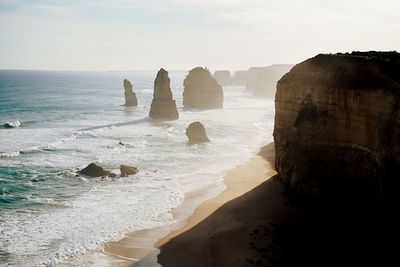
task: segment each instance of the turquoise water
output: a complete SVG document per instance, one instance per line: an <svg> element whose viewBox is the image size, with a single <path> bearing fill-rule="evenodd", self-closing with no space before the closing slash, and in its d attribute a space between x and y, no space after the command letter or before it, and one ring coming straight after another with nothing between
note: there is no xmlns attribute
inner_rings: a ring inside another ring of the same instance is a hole
<svg viewBox="0 0 400 267"><path fill-rule="evenodd" d="M148 118L156 72L85 72L37 71L12 71L0 70L0 123L18 120L22 123L20 128L0 130L0 265L39 266L50 265L97 248L105 242L120 238L124 232L165 225L174 221L170 211L181 204L186 193L199 189L218 192L224 189L222 179L225 172L234 166L249 159L262 143L272 140L273 116L273 100L257 99L242 87L224 87L225 100L224 109L203 111L183 109L182 102L184 71L170 72L171 85L180 115L179 121L157 121ZM76 171L93 161L119 174L119 164L135 165L141 171L133 177L104 180L75 177ZM188 124L194 121L202 121L212 142L204 145L188 146L185 131ZM126 78L132 81L139 103L138 107L128 108L121 106L124 102L122 81ZM117 145L121 140L126 146Z"/></svg>

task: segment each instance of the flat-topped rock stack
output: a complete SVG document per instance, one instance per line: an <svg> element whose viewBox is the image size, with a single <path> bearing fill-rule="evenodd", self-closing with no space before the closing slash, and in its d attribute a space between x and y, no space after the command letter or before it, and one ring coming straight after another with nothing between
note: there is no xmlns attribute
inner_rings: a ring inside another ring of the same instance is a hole
<svg viewBox="0 0 400 267"><path fill-rule="evenodd" d="M197 67L189 71L189 73L184 81L183 105L188 108L214 109L223 107L223 103L224 99L223 91L221 86L212 76L208 69L200 67Z"/></svg>

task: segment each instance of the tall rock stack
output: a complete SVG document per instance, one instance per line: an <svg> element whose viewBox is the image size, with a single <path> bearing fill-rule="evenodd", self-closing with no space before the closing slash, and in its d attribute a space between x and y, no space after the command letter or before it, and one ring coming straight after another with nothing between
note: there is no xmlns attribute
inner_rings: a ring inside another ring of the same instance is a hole
<svg viewBox="0 0 400 267"><path fill-rule="evenodd" d="M191 70L184 81L183 106L191 108L198 108L207 109L222 108L224 99L222 87L218 83L212 76L208 70L201 67L197 67Z"/></svg>
<svg viewBox="0 0 400 267"><path fill-rule="evenodd" d="M133 87L131 82L129 80L125 79L124 79L123 83L125 91L124 93L125 97L125 106L129 107L136 106L137 106L138 102L137 101L136 95L133 91Z"/></svg>
<svg viewBox="0 0 400 267"><path fill-rule="evenodd" d="M179 118L179 116L176 105L175 100L174 101L170 86L170 79L167 71L161 68L157 74L156 78L154 82L154 90L153 99L149 115L152 118L156 119L175 120Z"/></svg>
<svg viewBox="0 0 400 267"><path fill-rule="evenodd" d="M275 102L276 106L274 137L276 149L276 168L281 179L289 186L306 195L319 195L323 192L337 196L353 195L355 199L364 200L367 195L387 200L397 196L400 181L400 54L395 52L354 52L352 53L328 55L322 54L298 64L278 82Z"/></svg>

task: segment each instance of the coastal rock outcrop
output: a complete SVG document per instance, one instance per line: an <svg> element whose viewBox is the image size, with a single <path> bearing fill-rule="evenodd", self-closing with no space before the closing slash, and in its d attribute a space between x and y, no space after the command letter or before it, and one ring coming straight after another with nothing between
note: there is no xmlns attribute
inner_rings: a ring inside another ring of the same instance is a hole
<svg viewBox="0 0 400 267"><path fill-rule="evenodd" d="M232 85L232 79L230 71L226 70L222 70L220 71L215 71L213 77L221 86L227 86Z"/></svg>
<svg viewBox="0 0 400 267"><path fill-rule="evenodd" d="M138 102L137 101L136 95L133 91L133 87L131 82L129 80L125 79L124 79L123 83L125 91L124 93L125 97L125 106L129 107L136 106L137 106Z"/></svg>
<svg viewBox="0 0 400 267"><path fill-rule="evenodd" d="M87 176L94 177L108 176L114 178L117 176L115 173L108 171L107 171L103 168L102 167L97 165L94 163L90 163L88 166L78 172L80 173L78 174L82 174Z"/></svg>
<svg viewBox="0 0 400 267"><path fill-rule="evenodd" d="M294 66L292 65L281 64L278 64L265 67L253 67L248 70L247 76L247 80L246 85L247 89L252 90L254 95L258 96L269 97L274 97L278 80Z"/></svg>
<svg viewBox="0 0 400 267"><path fill-rule="evenodd" d="M134 174L138 173L138 169L137 168L133 166L123 165L121 163L120 167L121 177L126 177L130 175L134 175Z"/></svg>
<svg viewBox="0 0 400 267"><path fill-rule="evenodd" d="M198 108L207 109L222 108L224 99L223 92L221 85L212 77L208 69L200 67L197 67L189 71L189 73L184 81L183 106L190 108Z"/></svg>
<svg viewBox="0 0 400 267"><path fill-rule="evenodd" d="M364 196L371 196L375 199L389 199L395 196L399 186L400 166L400 54L395 52L354 52L343 54L320 54L297 65L278 82L275 102L276 108L274 136L276 152L276 168L281 180L301 194L311 196L326 193L341 197L347 193L364 200Z"/></svg>
<svg viewBox="0 0 400 267"><path fill-rule="evenodd" d="M211 142L210 141L206 134L205 128L203 124L199 122L193 122L188 126L186 130L186 134L189 139L189 143L192 144L207 142Z"/></svg>
<svg viewBox="0 0 400 267"><path fill-rule="evenodd" d="M16 120L16 121L9 122L5 122L3 125L4 128L19 128L21 125L20 121Z"/></svg>
<svg viewBox="0 0 400 267"><path fill-rule="evenodd" d="M154 82L154 89L153 100L151 104L151 107L149 115L151 118L158 119L175 120L179 118L179 114L177 110L176 104L171 91L170 84L170 79L167 71L161 68L157 74L156 78Z"/></svg>

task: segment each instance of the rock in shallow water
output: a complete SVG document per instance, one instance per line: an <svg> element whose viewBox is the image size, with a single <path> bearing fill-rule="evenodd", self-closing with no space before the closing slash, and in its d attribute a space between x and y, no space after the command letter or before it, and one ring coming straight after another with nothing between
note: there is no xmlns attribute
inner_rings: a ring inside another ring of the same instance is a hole
<svg viewBox="0 0 400 267"><path fill-rule="evenodd" d="M189 143L192 144L207 142L211 142L210 141L206 134L205 128L203 124L199 122L193 122L188 126L186 130L186 134L189 139Z"/></svg>
<svg viewBox="0 0 400 267"><path fill-rule="evenodd" d="M6 128L19 128L21 125L20 121L17 120L17 121L8 122L4 123L3 127Z"/></svg>
<svg viewBox="0 0 400 267"><path fill-rule="evenodd" d="M120 167L121 177L126 177L130 175L134 175L134 174L138 173L138 171L137 167L125 165L122 165L121 163Z"/></svg>
<svg viewBox="0 0 400 267"><path fill-rule="evenodd" d="M79 174L82 174L87 176L94 177L108 176L112 178L118 177L117 176L115 173L107 171L94 163L90 163L88 166L83 169L79 171Z"/></svg>

